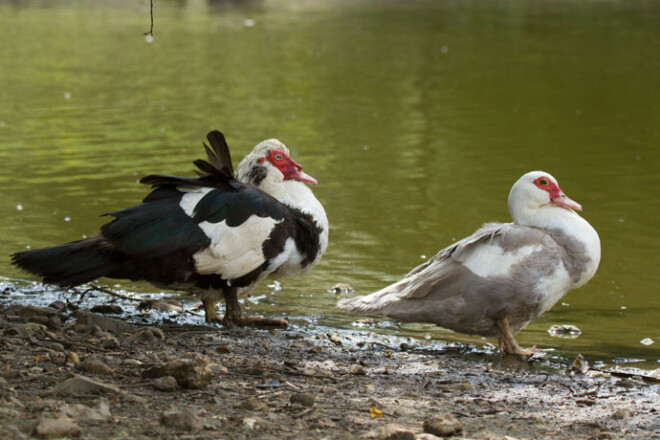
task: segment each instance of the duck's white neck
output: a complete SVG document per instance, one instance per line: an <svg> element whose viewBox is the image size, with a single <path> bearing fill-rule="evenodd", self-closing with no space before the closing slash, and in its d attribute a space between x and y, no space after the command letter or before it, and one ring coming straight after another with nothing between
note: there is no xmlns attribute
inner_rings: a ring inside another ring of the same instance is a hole
<svg viewBox="0 0 660 440"><path fill-rule="evenodd" d="M583 272L575 280L575 287L579 287L593 277L600 262L601 252L599 236L593 227L583 218L572 210L552 205L546 205L540 208L522 208L511 210L512 217L515 224L534 227L547 230L550 235L561 245L566 249L569 259L585 259ZM580 253L585 255L576 255Z"/></svg>
<svg viewBox="0 0 660 440"><path fill-rule="evenodd" d="M328 220L324 209L322 205L314 195L311 189L304 183L293 180L283 180L276 177L268 176L263 180L259 186L260 189L272 196L285 205L298 210L305 214L310 215L321 229L321 253L325 252L328 238L329 226Z"/></svg>

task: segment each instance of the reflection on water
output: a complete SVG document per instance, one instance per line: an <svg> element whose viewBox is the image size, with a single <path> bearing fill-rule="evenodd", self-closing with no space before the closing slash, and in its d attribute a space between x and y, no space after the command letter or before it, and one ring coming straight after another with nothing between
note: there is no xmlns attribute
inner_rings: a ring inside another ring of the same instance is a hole
<svg viewBox="0 0 660 440"><path fill-rule="evenodd" d="M124 2L22 2L0 5L0 109L1 217L0 276L25 276L9 265L9 252L68 241L95 234L104 220L97 216L138 202L147 192L136 180L149 173L191 174L191 160L201 156L201 141L211 128L224 130L237 161L263 138L278 137L320 182L315 191L326 207L332 226L328 254L311 274L283 281L284 289L252 307L262 312L304 316L321 325L351 327L354 320L333 309L337 298L326 290L338 282L350 283L362 295L394 281L441 248L475 231L484 221L507 221L506 198L510 185L527 170L544 169L557 177L566 193L584 206L584 215L602 235L603 259L597 276L519 334L520 344L552 347L570 355L580 352L592 359L644 359L636 364L655 368L660 354L660 297L657 293L660 238L657 210L660 187L660 63L658 53L660 4L652 2L454 2L294 1L255 2L158 2L153 43L146 44L142 34L148 29L148 6ZM375 331L484 344L486 340L459 335L427 325L374 325ZM583 333L578 339L556 339L545 332L553 324L575 324ZM150 286L122 281L122 288L153 292Z"/></svg>

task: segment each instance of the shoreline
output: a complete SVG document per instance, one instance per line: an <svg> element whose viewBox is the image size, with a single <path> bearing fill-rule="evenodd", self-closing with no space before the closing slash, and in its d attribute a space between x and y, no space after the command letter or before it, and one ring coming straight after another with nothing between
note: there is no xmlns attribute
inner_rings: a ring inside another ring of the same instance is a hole
<svg viewBox="0 0 660 440"><path fill-rule="evenodd" d="M441 351L406 345L392 346L379 334L357 337L349 331L309 332L302 328L263 330L251 328L218 328L165 321L161 326L144 326L81 309L71 310L62 302L62 309L14 305L0 311L4 333L0 341L1 379L0 432L6 438L119 438L354 439L358 438L407 439L434 439L428 431L442 437L477 439L573 438L578 439L660 439L660 384L633 375L618 377L601 371L569 372L569 366L476 352L462 353L464 346L449 346Z"/></svg>

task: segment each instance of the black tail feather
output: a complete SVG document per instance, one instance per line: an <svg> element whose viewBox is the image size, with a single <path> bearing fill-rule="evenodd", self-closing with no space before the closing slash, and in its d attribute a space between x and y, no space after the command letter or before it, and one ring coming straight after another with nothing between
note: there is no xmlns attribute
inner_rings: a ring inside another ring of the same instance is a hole
<svg viewBox="0 0 660 440"><path fill-rule="evenodd" d="M110 254L104 247L103 239L99 237L92 238L60 245L16 253L12 255L12 263L22 269L42 277L44 283L58 285L62 287L71 287L86 283L110 274L113 267Z"/></svg>
<svg viewBox="0 0 660 440"><path fill-rule="evenodd" d="M201 159L194 160L194 164L198 167L197 178L160 175L151 175L143 177L140 181L141 183L154 186L180 185L187 186L207 186L223 188L231 186L230 181L234 179L233 175L234 171L228 146L222 133L216 130L208 133L207 138L211 146L203 144L208 157L208 161Z"/></svg>
<svg viewBox="0 0 660 440"><path fill-rule="evenodd" d="M223 134L217 130L213 130L207 134L207 138L213 150L212 151L205 145L209 163L214 167L229 176L233 176L234 172L230 151Z"/></svg>

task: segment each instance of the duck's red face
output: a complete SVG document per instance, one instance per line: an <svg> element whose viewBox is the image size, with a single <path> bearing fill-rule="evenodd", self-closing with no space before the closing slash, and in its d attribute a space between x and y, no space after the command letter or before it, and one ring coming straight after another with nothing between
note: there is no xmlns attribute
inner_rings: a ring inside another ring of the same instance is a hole
<svg viewBox="0 0 660 440"><path fill-rule="evenodd" d="M302 171L302 166L294 161L285 153L279 149L271 149L268 155L258 160L259 163L266 161L270 162L274 166L284 175L284 180L294 180L315 185L318 183L317 180Z"/></svg>
<svg viewBox="0 0 660 440"><path fill-rule="evenodd" d="M581 211L582 209L581 205L566 196L554 180L547 176L543 176L534 180L534 184L540 189L547 192L550 199L550 203L552 203L565 208Z"/></svg>

